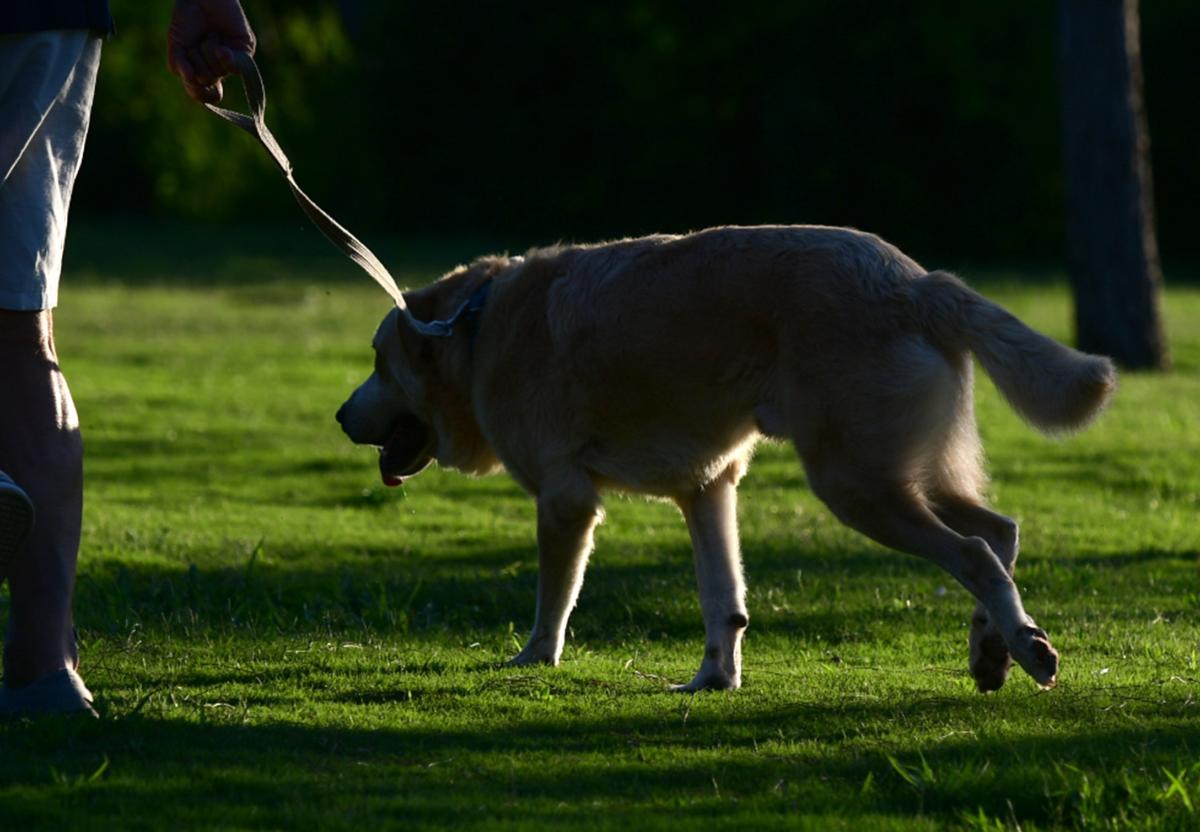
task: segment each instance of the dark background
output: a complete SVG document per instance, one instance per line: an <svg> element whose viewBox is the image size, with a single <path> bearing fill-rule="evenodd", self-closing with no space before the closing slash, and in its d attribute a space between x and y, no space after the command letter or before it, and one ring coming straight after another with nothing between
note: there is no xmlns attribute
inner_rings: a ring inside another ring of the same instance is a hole
<svg viewBox="0 0 1200 832"><path fill-rule="evenodd" d="M879 233L916 255L1009 263L1059 262L1063 246L1060 134L1054 43L1055 3L871 2L671 2L620 0L599 3L244 0L260 39L259 60L269 92L268 121L293 160L300 183L328 210L356 231L543 242L682 230L723 223L812 223L853 225ZM165 68L164 44L170 1L113 0L119 33L106 46L87 156L74 201L75 218L176 217L210 222L295 220L299 212L261 148L187 99ZM1196 146L1200 4L1186 0L1143 0L1142 40L1160 242L1167 268L1200 260L1193 205L1200 177Z"/></svg>

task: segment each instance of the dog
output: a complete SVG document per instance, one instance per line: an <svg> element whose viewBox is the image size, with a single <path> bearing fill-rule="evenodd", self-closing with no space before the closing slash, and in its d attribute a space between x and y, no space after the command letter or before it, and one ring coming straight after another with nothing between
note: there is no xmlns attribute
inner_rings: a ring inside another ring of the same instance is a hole
<svg viewBox="0 0 1200 832"><path fill-rule="evenodd" d="M756 443L763 437L793 442L813 491L840 521L887 547L925 557L945 569L978 600L969 633L969 669L981 693L1001 688L1014 660L1042 687L1055 685L1060 660L1046 633L1027 615L1012 576L1018 553L1018 525L984 505L985 475L973 408L973 354L1016 412L1034 427L1051 434L1081 429L1103 410L1117 385L1116 371L1107 358L1080 353L1041 335L949 273L926 270L882 238L852 229L817 226L717 227L699 232L532 250L522 257L487 256L403 297L406 305L388 313L374 337L375 369L336 414L351 441L378 447L381 478L392 486L436 463L476 476L505 468L536 500L539 571L533 632L512 664L558 663L601 511L601 492L617 489L675 501L686 521L693 545L705 634L704 654L694 678L675 690L734 689L741 685L741 641L749 623L736 524L736 490Z"/></svg>

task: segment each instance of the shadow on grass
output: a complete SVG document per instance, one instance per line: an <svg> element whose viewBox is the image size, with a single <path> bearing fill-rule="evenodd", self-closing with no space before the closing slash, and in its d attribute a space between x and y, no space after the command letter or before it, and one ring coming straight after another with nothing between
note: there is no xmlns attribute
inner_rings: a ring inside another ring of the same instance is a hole
<svg viewBox="0 0 1200 832"><path fill-rule="evenodd" d="M133 628L150 633L235 633L240 630L291 633L331 630L419 642L429 634L453 634L464 643L511 630L521 639L532 622L537 588L537 554L532 540L526 545L495 545L484 528L472 536L456 535L434 553L415 552L403 545L346 545L322 541L269 545L269 560L259 560L262 542L237 554L238 565L175 567L162 559L85 563L78 582L76 619L85 635L120 637ZM941 571L923 561L872 547L816 553L750 544L746 546L753 637L778 637L825 649L842 643L891 641L903 633L939 633L958 644L973 604ZM574 642L604 647L624 641L677 642L693 650L703 635L690 549L684 544L667 544L657 551L640 542L636 551L595 555L571 624ZM1179 567L1159 578L1163 587L1176 578L1184 591L1191 581L1194 556L1151 549L1124 554L1077 555L1061 568L1043 569L1038 583L1046 610L1068 615L1080 612L1069 588L1079 585L1078 563L1105 576L1155 560ZM137 545L179 562L229 561L228 543L181 544L168 539L140 541ZM1091 597L1087 610L1102 610L1111 624L1145 625L1141 608Z"/></svg>
<svg viewBox="0 0 1200 832"><path fill-rule="evenodd" d="M705 714L679 720L681 699L664 694L660 714L517 718L478 727L339 727L283 723L253 724L242 714L198 708L194 719L164 718L146 713L87 724L19 724L0 729L6 752L0 759L0 815L12 824L52 827L82 818L97 826L117 818L165 828L251 824L277 827L300 821L316 826L346 828L374 816L408 824L552 823L558 828L628 827L753 817L828 816L844 823L883 816L909 818L918 812L946 824L982 809L988 816L1044 823L1076 820L1076 815L1116 809L1131 813L1142 799L1160 816L1173 808L1147 792L1161 770L1176 771L1200 743L1200 726L1178 714L1149 727L1089 729L1076 734L1037 733L1017 739L955 738L920 745L861 743L863 726L934 719L960 725L978 709L975 701L931 699L897 705L817 702L739 716L708 707ZM989 702L1007 718L1020 720L1030 709L1026 701ZM1095 781L1125 771L1127 787L1102 794ZM1087 725L1089 703L1079 701L1070 717L1075 725ZM799 745L771 746L776 737L795 737ZM388 708L422 708L418 699Z"/></svg>
<svg viewBox="0 0 1200 832"><path fill-rule="evenodd" d="M1195 492L1195 482L1173 482L1184 470L1172 464L1170 457L1165 454L1148 455L1144 450L1119 451L1109 448L1099 451L1048 448L1042 450L1036 458L1024 461L1019 465L997 466L996 478L1014 484L1025 482L1046 486L1052 483L1078 488L1082 483L1093 489L1097 487L1118 495L1145 500L1151 498L1167 499L1186 498Z"/></svg>
<svg viewBox="0 0 1200 832"><path fill-rule="evenodd" d="M173 568L160 562L100 563L84 566L77 591L76 620L85 635L121 636L133 626L144 632L232 632L242 628L298 633L317 628L373 634L385 638L421 638L424 633L459 633L465 643L480 633L504 631L511 625L520 638L532 623L537 584L535 547L471 547L458 540L459 549L424 560L391 547L355 547L352 554L335 546L310 545L297 552L274 546L269 564L248 559L239 567ZM689 549L671 546L655 558L615 563L593 562L571 625L576 639L602 646L623 640L676 641L693 646L704 636ZM903 606L865 611L857 604L799 597L787 608L752 610L754 633L828 643L886 636L912 619L913 610ZM796 569L802 569L809 582L858 582L856 597L865 602L881 575L906 573L889 553L868 551L833 559L796 557L775 564L756 562L752 581L763 586L795 583ZM927 614L936 615L947 628L970 613L965 598L931 599ZM315 560L339 565L325 568L311 566Z"/></svg>

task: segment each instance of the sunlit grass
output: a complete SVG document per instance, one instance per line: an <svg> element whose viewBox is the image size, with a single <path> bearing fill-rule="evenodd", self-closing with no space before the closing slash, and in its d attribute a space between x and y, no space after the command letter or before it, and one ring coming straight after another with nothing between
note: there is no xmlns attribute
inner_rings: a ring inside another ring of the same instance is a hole
<svg viewBox="0 0 1200 832"><path fill-rule="evenodd" d="M252 251L202 264L223 276L206 288L185 256L182 281L166 265L178 242L141 252L124 276L118 258L79 262L56 319L60 348L86 430L88 497L77 606L86 678L99 695L100 723L0 725L0 822L5 827L289 827L636 828L688 824L736 828L1195 828L1200 791L1198 718L1200 426L1200 291L1173 290L1166 303L1177 370L1167 376L1126 374L1113 409L1088 433L1055 443L1027 430L981 381L978 415L991 460L995 505L1023 522L1019 579L1029 608L1064 655L1060 687L1043 694L1019 671L997 696L977 696L964 669L968 597L935 567L879 548L837 524L811 495L788 446L763 446L742 489L740 513L751 598L744 690L728 695L677 696L664 687L691 677L703 642L686 532L675 510L661 504L612 497L560 669L503 669L531 624L536 579L532 504L505 476L476 481L433 469L396 492L382 488L373 456L343 439L331 415L370 365L369 340L388 298L318 249ZM1025 286L1007 279L979 284L1039 329L1068 338L1067 292L1057 283ZM431 276L423 263L406 280Z"/></svg>

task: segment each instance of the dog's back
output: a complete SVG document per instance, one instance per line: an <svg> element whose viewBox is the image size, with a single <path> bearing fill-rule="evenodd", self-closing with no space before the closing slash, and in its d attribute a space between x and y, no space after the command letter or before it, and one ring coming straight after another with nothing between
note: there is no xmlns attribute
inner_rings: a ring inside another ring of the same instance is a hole
<svg viewBox="0 0 1200 832"><path fill-rule="evenodd" d="M798 404L793 415L805 420L843 394L840 388L848 368L859 375L903 336L904 318L888 299L902 296L904 283L921 272L915 263L873 236L849 230L818 227L718 228L681 237L654 237L534 254L535 268L557 275L545 285L546 356L545 393L572 414L572 428L588 467L607 480L650 491L692 487L760 432L789 436L773 424L785 401Z"/></svg>
<svg viewBox="0 0 1200 832"><path fill-rule="evenodd" d="M931 275L896 248L874 236L848 229L801 226L712 229L685 236L663 236L533 252L526 282L538 282L538 321L517 327L526 339L545 340L537 397L564 436L546 446L574 455L603 480L650 492L692 486L747 446L758 433L792 439L805 460L841 450L847 459L932 486L937 481L976 496L983 482L972 412L970 350L975 351L1017 409L1039 426L1062 427L1078 423L1100 408L1112 383L1111 367L1039 336L950 276ZM1071 373L1086 377L1072 401Z"/></svg>

